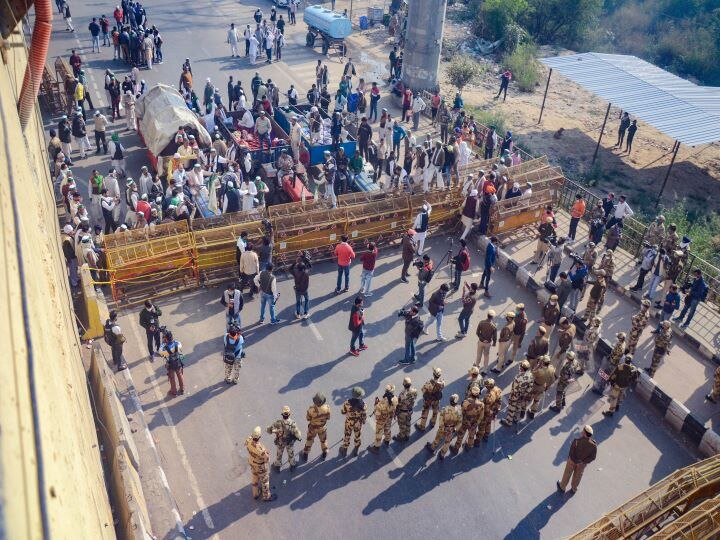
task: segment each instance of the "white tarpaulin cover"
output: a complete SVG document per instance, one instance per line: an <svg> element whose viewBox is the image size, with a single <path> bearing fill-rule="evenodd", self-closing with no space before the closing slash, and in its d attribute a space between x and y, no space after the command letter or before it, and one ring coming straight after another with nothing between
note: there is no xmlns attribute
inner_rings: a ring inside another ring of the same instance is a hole
<svg viewBox="0 0 720 540"><path fill-rule="evenodd" d="M180 93L173 87L162 84L158 84L151 88L137 101L136 110L139 120L140 127L146 146L156 156L165 155L163 152L172 140L179 126L188 126L195 135L199 146L204 147L209 146L212 142L210 135L200 122L195 113L189 109Z"/></svg>

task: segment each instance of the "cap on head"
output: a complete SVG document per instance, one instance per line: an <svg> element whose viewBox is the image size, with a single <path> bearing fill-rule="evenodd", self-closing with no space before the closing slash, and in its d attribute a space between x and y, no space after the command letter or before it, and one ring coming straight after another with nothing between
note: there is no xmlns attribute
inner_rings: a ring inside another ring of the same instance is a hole
<svg viewBox="0 0 720 540"><path fill-rule="evenodd" d="M313 398L313 403L317 406L323 405L326 401L326 396L318 391Z"/></svg>
<svg viewBox="0 0 720 540"><path fill-rule="evenodd" d="M545 335L547 331L547 330L544 326L540 326L538 329L538 333L541 335Z"/></svg>
<svg viewBox="0 0 720 540"><path fill-rule="evenodd" d="M409 377L405 377L403 380L403 385L406 386L410 386L412 383L411 379Z"/></svg>
<svg viewBox="0 0 720 540"><path fill-rule="evenodd" d="M671 328L671 321L666 321L668 320L662 322L662 324L663 328L667 329Z"/></svg>
<svg viewBox="0 0 720 540"><path fill-rule="evenodd" d="M480 372L478 367L476 366L472 366L469 371L469 375L474 376L480 375L479 374Z"/></svg>
<svg viewBox="0 0 720 540"><path fill-rule="evenodd" d="M496 316L496 312L492 309L489 309L487 313L488 318L492 318Z"/></svg>
<svg viewBox="0 0 720 540"><path fill-rule="evenodd" d="M523 303L516 304L516 308L515 306L516 311L520 311L525 309L525 307Z"/></svg>
<svg viewBox="0 0 720 540"><path fill-rule="evenodd" d="M541 358L544 365L548 365L551 363L551 359L549 355L543 355Z"/></svg>
<svg viewBox="0 0 720 540"><path fill-rule="evenodd" d="M589 425L585 425L583 429L584 432L588 435L592 436L594 432L592 427Z"/></svg>
<svg viewBox="0 0 720 540"><path fill-rule="evenodd" d="M520 367L525 370L529 370L530 368L530 363L528 360L524 360L520 363Z"/></svg>
<svg viewBox="0 0 720 540"><path fill-rule="evenodd" d="M595 316L594 318L593 316L592 323L595 325L600 325L602 321L602 320L599 316Z"/></svg>
<svg viewBox="0 0 720 540"><path fill-rule="evenodd" d="M433 370L433 375L435 378L439 378L442 374L442 372L441 368L437 367L434 367Z"/></svg>
<svg viewBox="0 0 720 540"><path fill-rule="evenodd" d="M508 312L506 312L505 317L508 319L514 319L516 315L515 314L514 312L510 311Z"/></svg>
<svg viewBox="0 0 720 540"><path fill-rule="evenodd" d="M493 378L489 378L484 381L484 386L491 388L495 386L495 382Z"/></svg>
<svg viewBox="0 0 720 540"><path fill-rule="evenodd" d="M395 385L393 384L388 384L387 386L386 384L385 391L388 392L394 392L395 390Z"/></svg>
<svg viewBox="0 0 720 540"><path fill-rule="evenodd" d="M651 304L650 300L646 299L644 299L641 303L643 307L649 308L651 305Z"/></svg>
<svg viewBox="0 0 720 540"><path fill-rule="evenodd" d="M459 395L457 394L452 394L450 397L450 403L453 404L457 404L459 401Z"/></svg>
<svg viewBox="0 0 720 540"><path fill-rule="evenodd" d="M473 385L470 390L471 395L476 397L480 395L481 391L480 387L476 385Z"/></svg>
<svg viewBox="0 0 720 540"><path fill-rule="evenodd" d="M285 405L287 406L283 406L281 412L282 415L289 415L291 411L289 406Z"/></svg>
<svg viewBox="0 0 720 540"><path fill-rule="evenodd" d="M558 296L556 294L552 294L549 298L550 301L556 301L558 300Z"/></svg>
<svg viewBox="0 0 720 540"><path fill-rule="evenodd" d="M572 351L568 351L566 354L566 358L569 360L574 360L575 358L575 353Z"/></svg>
<svg viewBox="0 0 720 540"><path fill-rule="evenodd" d="M620 340L625 340L626 338L626 334L623 332L619 332L616 334L616 338Z"/></svg>
<svg viewBox="0 0 720 540"><path fill-rule="evenodd" d="M258 438L259 440L262 434L262 430L261 430L260 426L256 426L253 430L251 435L253 439L257 440Z"/></svg>
<svg viewBox="0 0 720 540"><path fill-rule="evenodd" d="M363 389L357 386L352 389L352 394L354 398L360 398L364 397L365 393Z"/></svg>
<svg viewBox="0 0 720 540"><path fill-rule="evenodd" d="M601 269L595 272L598 277L605 277L606 275L606 271Z"/></svg>

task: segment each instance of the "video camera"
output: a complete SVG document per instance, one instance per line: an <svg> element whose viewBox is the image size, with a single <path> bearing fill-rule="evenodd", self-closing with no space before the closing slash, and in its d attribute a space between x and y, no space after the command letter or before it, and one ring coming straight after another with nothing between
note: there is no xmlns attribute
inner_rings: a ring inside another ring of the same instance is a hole
<svg viewBox="0 0 720 540"><path fill-rule="evenodd" d="M580 263L584 263L584 258L580 255L574 251L569 254L569 257L573 260L573 264Z"/></svg>
<svg viewBox="0 0 720 540"><path fill-rule="evenodd" d="M410 309L400 309L397 314L398 318L399 318L403 317L408 318L412 316L412 313Z"/></svg>
<svg viewBox="0 0 720 540"><path fill-rule="evenodd" d="M166 326L159 326L158 329L163 336L164 336L169 333L169 332Z"/></svg>
<svg viewBox="0 0 720 540"><path fill-rule="evenodd" d="M423 268L424 264L425 264L422 258L418 258L411 264L418 269L419 269Z"/></svg>
<svg viewBox="0 0 720 540"><path fill-rule="evenodd" d="M557 246L557 242L558 240L557 236L554 234L547 237L540 237L540 239L543 243L547 243L553 246Z"/></svg>
<svg viewBox="0 0 720 540"><path fill-rule="evenodd" d="M273 230L273 226L271 221L266 218L261 221L261 223L264 228L267 235L271 234Z"/></svg>

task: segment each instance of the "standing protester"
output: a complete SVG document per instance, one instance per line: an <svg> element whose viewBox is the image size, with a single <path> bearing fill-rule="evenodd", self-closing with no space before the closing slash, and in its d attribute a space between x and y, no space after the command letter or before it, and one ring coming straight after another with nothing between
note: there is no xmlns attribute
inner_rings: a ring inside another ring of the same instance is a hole
<svg viewBox="0 0 720 540"><path fill-rule="evenodd" d="M485 290L484 296L491 299L491 295L489 292L489 286L493 268L497 266L497 247L498 239L496 236L492 236L487 246L484 261L484 268L480 283L481 288Z"/></svg>
<svg viewBox="0 0 720 540"><path fill-rule="evenodd" d="M239 327L231 323L223 339L224 349L223 358L225 366L225 382L228 384L237 384L239 379L240 370L242 366L242 362L244 341L244 337L241 335Z"/></svg>
<svg viewBox="0 0 720 540"><path fill-rule="evenodd" d="M345 285L343 292L347 292L349 289L349 271L350 265L355 256L355 252L354 251L348 242L348 235L342 235L340 243L335 246L334 254L337 259L337 280L335 294L339 294L341 291L341 287L343 276Z"/></svg>
<svg viewBox="0 0 720 540"><path fill-rule="evenodd" d="M417 251L417 255L422 255L424 251L424 245L429 226L429 219L432 209L431 205L425 200L420 210L415 219L413 229L416 233L416 241L418 245Z"/></svg>
<svg viewBox="0 0 720 540"><path fill-rule="evenodd" d="M577 226L584 215L586 210L586 204L581 193L577 193L575 197L576 199L571 210L571 217L568 235L568 239L574 242L576 237Z"/></svg>
<svg viewBox="0 0 720 540"><path fill-rule="evenodd" d="M572 442L562 479L556 482L557 490L564 493L569 482L571 486L572 492L576 493L584 471L585 467L590 463L596 459L597 451L597 442L592 438L593 432L593 428L589 425L584 425L582 436L577 438Z"/></svg>
<svg viewBox="0 0 720 540"><path fill-rule="evenodd" d="M686 295L684 301L684 306L679 316L673 318L674 321L681 322L681 327L687 329L694 315L699 303L707 298L708 288L702 276L702 271L696 268L693 272L693 280L689 290ZM687 320L685 318L687 313Z"/></svg>
<svg viewBox="0 0 720 540"><path fill-rule="evenodd" d="M238 44L239 42L239 34L236 28L234 23L231 23L228 31L227 38L227 42L230 46L231 52L231 57L239 56Z"/></svg>
<svg viewBox="0 0 720 540"><path fill-rule="evenodd" d="M446 341L446 339L442 333L442 324L444 316L445 300L447 294L450 289L447 284L442 284L439 289L434 292L430 297L428 303L428 310L431 317L425 322L423 332L427 333L426 329L434 320L436 324L436 341L441 342Z"/></svg>
<svg viewBox="0 0 720 540"><path fill-rule="evenodd" d="M453 290L456 291L459 289L462 275L462 272L468 270L470 266L470 256L465 239L459 240L460 246L458 253L453 258L454 273Z"/></svg>
<svg viewBox="0 0 720 540"><path fill-rule="evenodd" d="M504 102L506 100L507 90L510 82L512 78L512 73L510 69L506 69L502 74L500 78L500 88L497 95L493 98L498 99L502 93Z"/></svg>
<svg viewBox="0 0 720 540"><path fill-rule="evenodd" d="M401 311L400 316L405 316L405 325L404 329L405 343L405 349L404 358L398 363L403 364L411 364L415 362L417 358L416 353L416 344L417 340L423 331L424 325L419 316L417 306L412 306L408 311Z"/></svg>
<svg viewBox="0 0 720 540"><path fill-rule="evenodd" d="M355 386L352 390L352 397L344 402L340 412L345 416L343 441L339 450L339 455L343 457L347 455L351 435L354 435L354 447L353 454L357 456L361 442L361 433L362 427L367 419L367 406L363 400L365 393L363 389Z"/></svg>
<svg viewBox="0 0 720 540"><path fill-rule="evenodd" d="M478 285L474 283L470 284L466 282L464 285L462 295L462 308L458 320L460 331L454 336L457 338L462 338L466 337L469 329L469 325L470 317L473 311L477 301L477 297Z"/></svg>
<svg viewBox="0 0 720 540"><path fill-rule="evenodd" d="M291 412L289 406L283 406L281 412L281 418L272 423L266 430L268 434L273 434L275 437L274 443L277 449L275 461L272 463L277 472L281 469L283 455L286 451L291 472L296 466L296 461L294 453L294 443L302 439L302 435L294 420L290 418Z"/></svg>
<svg viewBox="0 0 720 540"><path fill-rule="evenodd" d="M365 297L373 296L370 290L378 253L378 250L374 243L371 242L367 244L367 249L360 257L363 267L360 280L361 284L360 289L360 293Z"/></svg>
<svg viewBox="0 0 720 540"><path fill-rule="evenodd" d="M182 348L181 342L174 340L172 332L164 331L162 338L163 343L158 353L167 360L165 365L170 384L170 388L168 395L174 396L184 394L184 356L181 352Z"/></svg>
<svg viewBox="0 0 720 540"><path fill-rule="evenodd" d="M261 294L260 317L259 322L262 324L264 320L266 304L269 305L271 324L274 325L280 323L280 319L276 317L276 311L275 307L278 296L276 278L273 274L273 263L268 263L265 269L258 274L254 279L255 286L259 288Z"/></svg>
<svg viewBox="0 0 720 540"><path fill-rule="evenodd" d="M307 319L309 315L309 298L308 294L309 284L309 268L304 261L300 259L292 265L290 269L294 279L294 288L296 300L296 308L295 317L298 319Z"/></svg>
<svg viewBox="0 0 720 540"><path fill-rule="evenodd" d="M609 219L605 225L605 230L609 230L616 224L620 224L621 228L625 218L630 217L634 215L634 211L630 207L626 201L626 197L622 194L619 198L619 202L614 208L613 212L613 216Z"/></svg>
<svg viewBox="0 0 720 540"><path fill-rule="evenodd" d="M618 131L618 140L613 148L622 148L626 132L629 127L631 122L628 112L623 112L621 116Z"/></svg>
<svg viewBox="0 0 720 540"><path fill-rule="evenodd" d="M629 155L632 149L632 144L636 133L638 128L637 124L637 120L632 120L631 124L628 128L626 144L625 152Z"/></svg>
<svg viewBox="0 0 720 540"><path fill-rule="evenodd" d="M226 309L226 320L227 328L233 325L241 326L241 320L240 313L243 307L244 303L242 296L241 290L237 288L234 282L230 282L223 293L220 302Z"/></svg>
<svg viewBox="0 0 720 540"><path fill-rule="evenodd" d="M252 494L254 499L258 499L262 495L263 502L270 502L276 499L278 495L270 493L269 478L269 470L268 466L270 458L269 453L260 440L262 433L261 427L257 426L253 431L250 437L245 440L245 446L248 452L248 461L252 476Z"/></svg>
<svg viewBox="0 0 720 540"><path fill-rule="evenodd" d="M349 353L354 356L359 356L360 352L369 348L364 343L364 320L363 297L357 296L351 309L351 310L348 328L351 332L350 349ZM359 341L359 347L356 349L355 344Z"/></svg>
<svg viewBox="0 0 720 540"><path fill-rule="evenodd" d="M104 340L111 347L112 359L117 371L121 371L127 368L123 355L123 347L126 339L117 321L118 316L117 311L113 310L109 312L109 319L106 320L104 327Z"/></svg>
<svg viewBox="0 0 720 540"><path fill-rule="evenodd" d="M417 250L417 243L415 239L416 233L414 229L408 229L406 233L402 238L401 242L402 250L402 256L403 264L401 272L401 281L405 283L409 283L408 279L409 275L408 270Z"/></svg>
<svg viewBox="0 0 720 540"><path fill-rule="evenodd" d="M301 454L301 460L307 461L316 436L318 437L322 454L321 456L323 460L327 457L328 450L327 439L327 423L330 419L331 413L329 405L327 405L325 395L317 392L313 398L313 404L308 409L306 413L306 417L308 424L306 439L305 445Z"/></svg>
<svg viewBox="0 0 720 540"><path fill-rule="evenodd" d="M421 265L418 271L418 292L413 296L416 300L416 304L418 307L422 307L424 303L425 288L432 279L434 275L434 267L432 261L428 255L423 255L422 258Z"/></svg>
<svg viewBox="0 0 720 540"><path fill-rule="evenodd" d="M162 314L162 310L149 299L144 302L144 306L139 315L139 324L144 328L146 332L148 352L151 363L155 354L159 351L161 342L161 333L160 329L159 318Z"/></svg>
<svg viewBox="0 0 720 540"><path fill-rule="evenodd" d="M247 286L249 290L249 298L252 300L255 294L258 290L254 283L254 278L260 272L261 264L257 253L253 248L252 244L248 243L240 255L239 269L240 275L240 282L239 291L241 294L245 287Z"/></svg>

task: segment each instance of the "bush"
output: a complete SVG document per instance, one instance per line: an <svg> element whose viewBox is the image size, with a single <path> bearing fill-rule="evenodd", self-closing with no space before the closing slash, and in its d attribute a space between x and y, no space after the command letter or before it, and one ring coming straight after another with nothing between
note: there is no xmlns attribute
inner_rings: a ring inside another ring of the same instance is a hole
<svg viewBox="0 0 720 540"><path fill-rule="evenodd" d="M502 38L506 27L510 24L514 23L520 13L528 9L528 4L526 0L484 0L484 2L477 2L475 3L481 5L481 8L476 16L476 23L477 29L482 36L492 40L496 40Z"/></svg>
<svg viewBox="0 0 720 540"><path fill-rule="evenodd" d="M661 208L661 213L666 217L666 224L675 223L681 236L686 235L692 239L691 252L711 263L716 265L720 263L720 254L717 249L720 238L720 218L717 214L703 215L696 211L689 210L686 199L668 208Z"/></svg>
<svg viewBox="0 0 720 540"><path fill-rule="evenodd" d="M465 107L466 114L473 116L476 122L485 126L496 126L496 132L501 136L508 130L508 123L507 119L503 113L496 109L487 110L470 107Z"/></svg>
<svg viewBox="0 0 720 540"><path fill-rule="evenodd" d="M513 73L513 77L521 91L532 92L539 81L541 76L540 71L540 66L537 60L535 47L531 44L527 43L522 43L510 54L505 57L504 62L510 69Z"/></svg>
<svg viewBox="0 0 720 540"><path fill-rule="evenodd" d="M466 85L471 83L479 77L483 72L485 68L478 63L467 56L463 55L455 55L446 69L446 73L449 80L458 90L461 94Z"/></svg>

